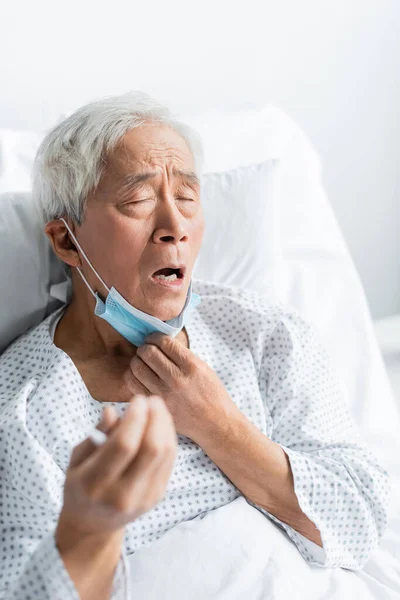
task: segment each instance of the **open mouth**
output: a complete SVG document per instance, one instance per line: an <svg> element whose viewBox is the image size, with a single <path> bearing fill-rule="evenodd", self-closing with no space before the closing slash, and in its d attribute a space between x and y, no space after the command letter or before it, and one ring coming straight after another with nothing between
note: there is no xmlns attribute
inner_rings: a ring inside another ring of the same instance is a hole
<svg viewBox="0 0 400 600"><path fill-rule="evenodd" d="M184 279L184 273L185 269L183 267L173 268L168 267L160 269L153 273L152 278L167 281L174 281L178 279Z"/></svg>

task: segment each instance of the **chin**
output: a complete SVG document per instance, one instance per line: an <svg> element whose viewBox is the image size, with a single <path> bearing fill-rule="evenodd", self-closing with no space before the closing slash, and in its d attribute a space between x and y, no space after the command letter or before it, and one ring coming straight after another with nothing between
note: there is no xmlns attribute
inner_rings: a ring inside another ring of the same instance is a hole
<svg viewBox="0 0 400 600"><path fill-rule="evenodd" d="M150 314L165 322L177 317L183 309L183 305L181 301L180 303L174 303L177 307L171 306L169 308L164 310L156 309L152 312L147 313Z"/></svg>
<svg viewBox="0 0 400 600"><path fill-rule="evenodd" d="M183 309L186 299L187 292L184 294L180 295L180 297L173 298L160 300L161 299L155 300L152 306L148 306L147 309L141 309L153 316L154 316L163 321L167 321L172 319L176 317L180 314Z"/></svg>

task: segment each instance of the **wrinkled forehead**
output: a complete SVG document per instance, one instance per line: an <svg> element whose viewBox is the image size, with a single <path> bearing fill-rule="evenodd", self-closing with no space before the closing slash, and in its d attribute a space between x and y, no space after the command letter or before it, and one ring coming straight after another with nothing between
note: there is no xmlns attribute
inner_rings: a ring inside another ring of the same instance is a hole
<svg viewBox="0 0 400 600"><path fill-rule="evenodd" d="M147 123L126 133L108 158L107 170L110 175L119 179L128 175L141 174L149 172L163 172L168 171L169 176L184 172L195 172L194 158L186 142L179 133L167 125L156 123Z"/></svg>

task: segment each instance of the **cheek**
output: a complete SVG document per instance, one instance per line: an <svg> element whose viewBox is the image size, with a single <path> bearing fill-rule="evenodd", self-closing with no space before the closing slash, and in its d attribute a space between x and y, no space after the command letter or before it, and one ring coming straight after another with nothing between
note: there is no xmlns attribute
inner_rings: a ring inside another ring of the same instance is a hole
<svg viewBox="0 0 400 600"><path fill-rule="evenodd" d="M149 232L142 222L129 225L131 226L116 226L109 231L109 237L107 237L107 245L111 253L111 247L114 253L114 256L118 257L117 264L129 265L138 263L148 240Z"/></svg>
<svg viewBox="0 0 400 600"><path fill-rule="evenodd" d="M134 221L112 210L99 211L90 223L90 230L88 237L92 246L96 246L94 261L98 264L101 273L118 289L124 288L129 280L131 284L130 288L135 288L140 276L138 266L150 235L149 224L144 221Z"/></svg>

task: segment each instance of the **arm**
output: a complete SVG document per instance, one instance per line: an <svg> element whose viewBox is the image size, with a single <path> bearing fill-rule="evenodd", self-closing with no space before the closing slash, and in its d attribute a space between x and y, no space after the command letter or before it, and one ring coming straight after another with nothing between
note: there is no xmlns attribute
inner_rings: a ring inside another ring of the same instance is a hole
<svg viewBox="0 0 400 600"><path fill-rule="evenodd" d="M90 436L73 448L64 483L62 509L55 511L52 497L43 486L55 484L46 477L46 483L29 481L28 489L38 488L36 496L41 505L34 504L5 480L0 480L0 545L0 554L8 557L0 575L0 598L8 600L29 600L34 596L44 600L99 600L105 598L116 600L122 598L118 584L110 590L112 580L119 577L122 570L128 589L130 584L125 577L124 554L118 563L124 527L155 505L163 497L176 455L177 441L173 421L162 399L158 397L143 398L135 397L120 420L116 412L105 409L97 427L101 432L112 431L100 448ZM43 460L24 464L25 473L43 467ZM24 491L24 478L19 477L18 483ZM58 520L55 537L50 531Z"/></svg>
<svg viewBox="0 0 400 600"><path fill-rule="evenodd" d="M338 381L332 370L329 357L317 339L310 325L294 312L284 314L265 345L260 376L261 382L267 382L265 404L268 426L268 437L260 432L242 417L224 425L221 418L217 429L210 424L199 443L210 457L242 492L255 507L268 516L284 529L307 561L318 566L361 569L377 545L386 527L389 484L389 476L367 449L354 424ZM303 536L322 546L326 556L322 564L304 543Z"/></svg>
<svg viewBox="0 0 400 600"><path fill-rule="evenodd" d="M311 541L322 547L321 535L315 525L300 508L294 488L293 475L288 457L280 445L274 442L266 436L240 412L237 417L228 421L214 432L208 428L208 437L200 444L206 453L243 494L246 498L282 520Z"/></svg>
<svg viewBox="0 0 400 600"><path fill-rule="evenodd" d="M103 536L95 535L83 537L74 533L73 526L63 522L62 515L54 535L56 545L65 566L79 593L80 600L108 600L112 598L113 584L121 555L121 550L124 534L124 529Z"/></svg>
<svg viewBox="0 0 400 600"><path fill-rule="evenodd" d="M0 483L0 555L7 557L0 566L0 600L23 600L27 598L37 597L43 600L86 600L107 598L113 600L119 600L121 596L118 591L122 581L122 560L118 563L117 539L108 544L94 543L94 539L86 543L77 544L73 538L61 535L61 528L57 533L57 542L54 527L56 517L49 508L43 508L34 504L6 481L1 478ZM108 595L101 596L105 587ZM113 581L113 596L110 590Z"/></svg>

